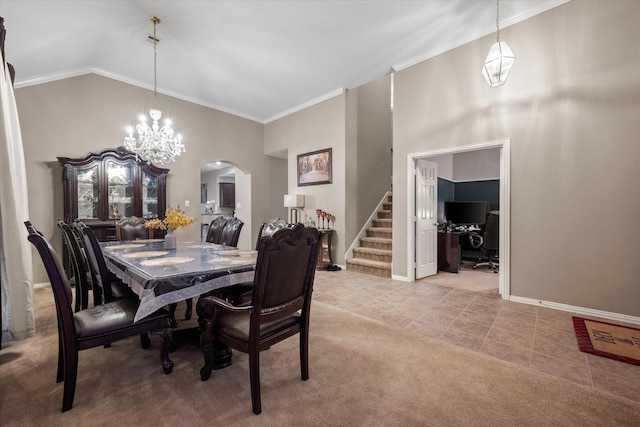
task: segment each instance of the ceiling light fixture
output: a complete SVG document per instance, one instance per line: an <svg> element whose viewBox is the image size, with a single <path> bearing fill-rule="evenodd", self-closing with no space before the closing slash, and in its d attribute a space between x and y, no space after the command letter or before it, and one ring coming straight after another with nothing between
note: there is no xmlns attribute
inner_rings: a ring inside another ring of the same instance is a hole
<svg viewBox="0 0 640 427"><path fill-rule="evenodd" d="M496 24L497 32L497 42L493 44L486 59L481 71L487 82L492 87L502 86L506 81L515 59L515 55L509 47L506 42L500 42L499 11L499 0L497 0Z"/></svg>
<svg viewBox="0 0 640 427"><path fill-rule="evenodd" d="M146 122L146 116L142 115L139 117L140 123L136 124L137 138L133 138L133 128L128 126L127 130L130 135L124 138L124 147L136 154L136 158L140 158L151 163L158 163L162 164L171 161L175 161L175 158L185 151L182 141L181 135L175 135L169 120L165 120L164 126L160 128L158 121L161 117L162 113L157 107L157 45L159 41L156 36L156 27L161 21L155 16L148 17L153 24L154 64L154 108L150 109L149 114L154 123L149 127Z"/></svg>

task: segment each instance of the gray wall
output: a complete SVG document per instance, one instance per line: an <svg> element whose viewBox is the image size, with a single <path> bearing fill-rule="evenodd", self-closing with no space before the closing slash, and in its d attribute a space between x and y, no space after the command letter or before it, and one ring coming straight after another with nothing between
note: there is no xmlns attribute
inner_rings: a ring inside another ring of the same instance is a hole
<svg viewBox="0 0 640 427"><path fill-rule="evenodd" d="M39 85L21 88L15 91L22 132L28 176L30 221L59 247L61 238L54 221L63 215L61 173L56 156L81 157L89 152L122 145L126 126L135 122L136 117L153 105L153 92L95 75L90 74ZM175 128L183 134L186 152L173 163L166 165L170 170L167 187L168 204L175 206L180 204L187 213L197 218L200 214L200 168L202 164L220 159L232 162L251 175L251 208L249 213L252 225L242 230L252 236L256 235L262 219L272 215L270 204L273 178L279 178L272 171L275 165L263 152L263 125L255 122L159 94L158 105L164 116L173 118ZM178 237L187 240L198 240L200 236L199 225L192 225L177 231ZM40 263L34 261L34 282L46 281L46 275ZM253 245L256 240L252 237L245 240ZM185 199L192 203L188 208L184 206Z"/></svg>
<svg viewBox="0 0 640 427"><path fill-rule="evenodd" d="M391 82L390 75L349 91L349 94L353 93L357 94L356 126L357 130L357 136L355 140L355 153L348 164L347 169L354 168L356 181L352 192L347 194L347 209L354 209L355 229L347 231L348 247L372 214L385 193L391 190L392 158L392 126L391 101Z"/></svg>
<svg viewBox="0 0 640 427"><path fill-rule="evenodd" d="M640 37L640 1L572 1L501 31L501 40L507 41L518 57L505 87L490 88L480 76L480 68L495 37L489 36L398 72L395 77L394 142L394 242L393 275L407 275L407 156L416 153L507 138L511 138L511 295L636 316L640 316L640 263L637 256L638 232L634 229L640 208L637 186L640 179L638 134L640 130L640 51L636 45Z"/></svg>
<svg viewBox="0 0 640 427"><path fill-rule="evenodd" d="M316 221L315 209L321 209L335 215L333 246L334 263L344 264L346 211L345 207L346 181L345 170L346 166L345 121L345 95L342 94L323 102L264 125L264 152L279 152L286 151L288 155L288 186L285 193L279 195L279 203L283 204L283 194L305 194L305 207L299 210L299 220L304 220L306 214ZM296 165L299 154L325 149L332 148L332 184L327 184L298 187Z"/></svg>

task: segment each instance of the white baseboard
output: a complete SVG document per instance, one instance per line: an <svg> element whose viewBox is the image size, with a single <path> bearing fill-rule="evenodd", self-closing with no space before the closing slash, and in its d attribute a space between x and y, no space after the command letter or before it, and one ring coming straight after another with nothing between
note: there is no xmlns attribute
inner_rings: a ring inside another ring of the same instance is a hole
<svg viewBox="0 0 640 427"><path fill-rule="evenodd" d="M396 280L406 282L410 282L409 278L407 276L393 275L392 273L392 280Z"/></svg>
<svg viewBox="0 0 640 427"><path fill-rule="evenodd" d="M49 287L50 286L50 282L39 282L41 283L36 283L33 285L34 289L41 288Z"/></svg>
<svg viewBox="0 0 640 427"><path fill-rule="evenodd" d="M545 307L549 308L573 313L584 316L588 316L637 325L640 325L640 317L631 316L618 313L604 311L582 307L575 306L559 303L528 298L510 295L509 301L517 302L532 305Z"/></svg>

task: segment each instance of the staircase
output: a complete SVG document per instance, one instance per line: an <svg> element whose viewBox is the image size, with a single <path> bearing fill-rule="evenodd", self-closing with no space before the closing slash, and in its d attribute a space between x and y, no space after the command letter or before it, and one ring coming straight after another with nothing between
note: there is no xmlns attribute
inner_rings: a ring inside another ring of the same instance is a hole
<svg viewBox="0 0 640 427"><path fill-rule="evenodd" d="M359 272L389 278L391 277L392 245L392 195L388 195L387 202L383 203L383 208L377 212L377 219L373 220L372 227L366 230L366 237L360 238L360 247L353 249L354 257L346 261L346 266L347 270Z"/></svg>

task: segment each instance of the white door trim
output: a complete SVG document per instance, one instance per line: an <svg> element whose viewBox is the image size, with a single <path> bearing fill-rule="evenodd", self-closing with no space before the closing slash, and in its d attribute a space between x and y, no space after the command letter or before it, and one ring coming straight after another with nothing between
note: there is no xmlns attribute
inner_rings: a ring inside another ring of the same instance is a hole
<svg viewBox="0 0 640 427"><path fill-rule="evenodd" d="M415 165L417 159L495 148L501 148L500 163L500 221L499 228L500 234L499 241L500 251L499 292L503 299L510 300L510 163L510 138L461 146L408 154L407 159L407 204L406 208L407 216L407 278L409 282L415 281L415 261L411 255L415 252L415 228L414 223L415 215L414 211L415 201Z"/></svg>

